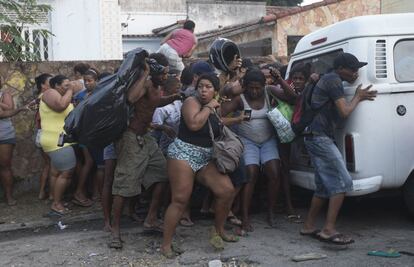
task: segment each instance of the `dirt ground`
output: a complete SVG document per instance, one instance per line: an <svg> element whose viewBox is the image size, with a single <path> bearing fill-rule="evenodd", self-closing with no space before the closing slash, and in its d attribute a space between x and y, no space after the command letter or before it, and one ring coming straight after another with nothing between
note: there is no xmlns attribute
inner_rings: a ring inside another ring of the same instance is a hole
<svg viewBox="0 0 414 267"><path fill-rule="evenodd" d="M0 258L1 266L207 266L209 261L219 259L227 266L400 266L414 266L414 257L405 255L398 258L387 258L368 256L368 252L374 250L390 250L414 252L414 221L408 216L399 197L348 199L339 219L338 229L354 238L356 243L345 248L339 248L298 234L302 224L293 223L287 220L284 214L277 215L279 225L275 228L268 227L263 213L254 213L253 220L255 231L237 243L227 243L225 251L215 252L208 243L209 230L212 224L211 220L195 220L195 227L178 227L176 239L186 252L172 261L161 256L158 249L161 241L161 234L144 232L141 225L123 217L123 233L124 247L121 251L107 248L109 234L102 231L102 216L98 205L88 209L73 207L72 217L64 218L59 221L67 227L62 230L57 226L58 220L42 217L48 210L48 204L43 201L37 201L34 196L19 197L19 205L11 208L0 204L0 244ZM297 263L290 260L294 256L310 252L326 254L327 258L319 260ZM307 213L305 207L298 210L303 216Z"/></svg>

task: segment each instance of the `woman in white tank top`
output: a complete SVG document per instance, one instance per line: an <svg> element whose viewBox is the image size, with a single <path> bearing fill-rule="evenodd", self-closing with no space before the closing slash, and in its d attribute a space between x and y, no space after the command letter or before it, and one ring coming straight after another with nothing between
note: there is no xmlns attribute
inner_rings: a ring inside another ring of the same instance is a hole
<svg viewBox="0 0 414 267"><path fill-rule="evenodd" d="M280 185L279 172L280 164L278 148L278 144L274 130L266 115L269 108L266 103L265 98L265 75L259 70L248 70L243 79L244 93L239 96L233 98L231 102L222 103L222 115L225 116L230 112L241 111L251 111L250 120L240 123L238 133L244 145L244 151L243 156L246 167L247 174L250 180L248 184L246 184L242 194L242 228L246 231L252 231L253 228L250 223L249 214L249 209L251 200L255 185L260 173L261 165L268 180L267 190L268 198L268 221L270 226L274 226L274 216L273 214Z"/></svg>

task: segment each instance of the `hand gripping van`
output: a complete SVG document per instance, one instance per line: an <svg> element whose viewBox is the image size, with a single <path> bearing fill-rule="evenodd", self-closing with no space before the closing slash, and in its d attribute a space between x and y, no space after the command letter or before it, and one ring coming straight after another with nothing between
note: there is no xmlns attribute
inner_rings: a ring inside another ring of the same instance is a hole
<svg viewBox="0 0 414 267"><path fill-rule="evenodd" d="M377 98L373 102L367 101L360 103L348 119L341 124L337 126L335 139L353 179L354 191L347 195L352 196L358 196L376 192L382 189L401 188L409 211L414 214L414 26L414 13L406 13L355 17L329 26L307 35L300 40L289 63L288 71L298 62L311 63L313 72L325 74L332 65L333 60L339 52L348 52L353 54L360 60L369 64L360 69L358 80L352 84L344 83L345 93L348 100L352 99L357 85L362 83L364 88L371 83L378 92ZM303 140L298 140L292 145L291 162L291 180L293 184L309 189L314 189L314 174L310 158L303 144Z"/></svg>

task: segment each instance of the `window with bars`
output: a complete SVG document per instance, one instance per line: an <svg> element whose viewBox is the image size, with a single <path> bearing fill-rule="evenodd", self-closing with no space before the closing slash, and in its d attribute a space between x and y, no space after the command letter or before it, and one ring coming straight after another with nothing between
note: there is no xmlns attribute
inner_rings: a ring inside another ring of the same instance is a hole
<svg viewBox="0 0 414 267"><path fill-rule="evenodd" d="M14 45L18 47L18 51L31 52L35 54L40 61L48 61L50 58L50 41L48 37L44 33L44 29L40 28L36 28L26 27L21 31L21 36L24 40L33 45L25 46L17 43L12 39L7 30L7 26L0 27L0 31L1 41L15 43ZM5 59L7 59L7 55L4 55ZM11 57L7 60L13 60ZM1 60L4 58L0 58L0 62Z"/></svg>

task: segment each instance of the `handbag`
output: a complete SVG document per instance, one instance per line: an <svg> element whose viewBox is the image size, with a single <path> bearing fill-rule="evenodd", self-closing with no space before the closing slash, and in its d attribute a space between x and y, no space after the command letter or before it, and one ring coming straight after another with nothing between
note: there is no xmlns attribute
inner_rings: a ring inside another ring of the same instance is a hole
<svg viewBox="0 0 414 267"><path fill-rule="evenodd" d="M224 174L234 172L238 166L244 149L244 147L238 135L237 135L225 125L220 125L220 135L215 139L210 120L208 120L210 136L212 140L213 147L212 158L216 165L219 172ZM216 112L215 111L215 115L220 118Z"/></svg>
<svg viewBox="0 0 414 267"><path fill-rule="evenodd" d="M289 120L287 120L277 107L272 109L270 106L270 102L269 97L267 90L265 90L265 99L269 109L267 113L267 116L269 120L274 127L281 143L288 143L292 141L295 137L295 133L293 131Z"/></svg>

